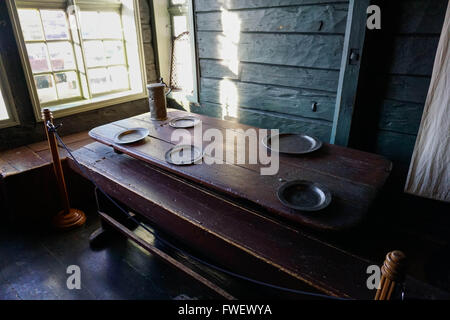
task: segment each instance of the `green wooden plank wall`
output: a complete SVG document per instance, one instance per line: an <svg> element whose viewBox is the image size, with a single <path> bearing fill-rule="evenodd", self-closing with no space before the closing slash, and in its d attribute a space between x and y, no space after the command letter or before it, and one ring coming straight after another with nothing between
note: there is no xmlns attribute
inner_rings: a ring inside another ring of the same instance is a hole
<svg viewBox="0 0 450 320"><path fill-rule="evenodd" d="M278 128L282 131L309 133L318 136L321 140L329 141L331 131L348 8L348 1L300 0L195 0L196 34L200 73L200 107L195 107L193 111L219 117L224 116L246 124L269 128ZM311 110L313 104L317 105L315 111Z"/></svg>
<svg viewBox="0 0 450 320"><path fill-rule="evenodd" d="M430 82L434 60L447 6L449 0L431 0L427 1L417 0L374 0L373 3L380 6L382 14L382 29L366 32L365 46L361 72L359 93L355 109L356 113L351 134L351 146L382 154L394 161L394 167L402 168L404 178L407 170L414 146Z"/></svg>

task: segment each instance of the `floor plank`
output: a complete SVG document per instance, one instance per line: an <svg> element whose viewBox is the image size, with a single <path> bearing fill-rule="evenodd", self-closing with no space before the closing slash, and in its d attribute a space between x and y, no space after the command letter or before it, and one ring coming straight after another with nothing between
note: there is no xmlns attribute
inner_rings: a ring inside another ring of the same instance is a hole
<svg viewBox="0 0 450 320"><path fill-rule="evenodd" d="M48 232L48 230L22 230L18 227L0 227L0 256L7 259L0 259L0 299L30 299L34 300L53 299L173 299L183 295L195 299L208 299L219 298L201 285L187 277L180 271L166 264L131 242L121 237L114 239L109 247L102 250L95 251L90 248L88 239L90 234L99 226L99 220L96 214L88 214L88 219L86 225L78 229L64 233ZM81 290L68 290L66 283L68 275L65 271L69 265L78 265L81 270Z"/></svg>

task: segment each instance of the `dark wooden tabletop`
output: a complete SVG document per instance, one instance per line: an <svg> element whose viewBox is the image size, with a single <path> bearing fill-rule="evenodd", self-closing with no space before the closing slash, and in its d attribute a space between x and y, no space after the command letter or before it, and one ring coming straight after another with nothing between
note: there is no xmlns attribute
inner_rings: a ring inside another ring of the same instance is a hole
<svg viewBox="0 0 450 320"><path fill-rule="evenodd" d="M356 226L364 217L378 192L385 182L391 170L391 162L381 156L325 143L321 149L308 155L296 156L280 155L279 173L271 176L260 174L261 164L199 164L187 166L179 166L168 164L165 160L165 153L177 143L170 140L174 129L168 125L171 118L187 115L194 115L202 120L202 131L212 128L219 129L226 136L225 129L232 129L239 135L238 129L246 130L252 127L237 123L176 110L169 109L167 121L152 121L148 113L115 122L95 128L89 133L92 138L119 151L169 171L194 182L228 195L239 201L244 201L270 214L321 230L342 230ZM314 181L325 185L331 192L333 199L331 205L322 211L314 213L302 212L285 207L277 198L277 190L284 182L298 179ZM115 134L122 130L135 127L149 128L150 134L143 141L126 145L113 143ZM190 138L193 134L195 128L185 129ZM225 144L224 152L230 147ZM204 146L210 142L204 142Z"/></svg>

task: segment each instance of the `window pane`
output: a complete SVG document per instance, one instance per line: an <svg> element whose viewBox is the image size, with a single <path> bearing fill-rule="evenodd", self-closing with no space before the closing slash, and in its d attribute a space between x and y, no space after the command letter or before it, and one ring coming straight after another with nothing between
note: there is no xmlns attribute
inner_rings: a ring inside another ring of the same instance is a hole
<svg viewBox="0 0 450 320"><path fill-rule="evenodd" d="M105 64L104 51L102 41L87 41L84 43L85 45L86 63L88 67L104 66Z"/></svg>
<svg viewBox="0 0 450 320"><path fill-rule="evenodd" d="M104 52L106 59L106 63L109 65L121 64L125 64L125 59L123 43L122 41L105 41L103 42L104 48Z"/></svg>
<svg viewBox="0 0 450 320"><path fill-rule="evenodd" d="M53 76L50 74L46 75L38 75L34 77L40 102L43 103L51 101L57 100L57 98L56 89L54 85Z"/></svg>
<svg viewBox="0 0 450 320"><path fill-rule="evenodd" d="M24 38L25 41L40 40L44 40L44 36L40 16L38 10L20 9L18 12L20 22Z"/></svg>
<svg viewBox="0 0 450 320"><path fill-rule="evenodd" d="M46 44L42 43L33 43L26 45L31 67L34 73L51 71L50 70L48 54Z"/></svg>
<svg viewBox="0 0 450 320"><path fill-rule="evenodd" d="M108 74L106 68L98 68L96 69L90 69L89 72L89 81L92 95L93 94L101 93L103 92L112 91L111 82L110 84Z"/></svg>
<svg viewBox="0 0 450 320"><path fill-rule="evenodd" d="M101 38L101 32L100 17L97 11L81 11L80 14L82 37L84 39L97 39Z"/></svg>
<svg viewBox="0 0 450 320"><path fill-rule="evenodd" d="M89 11L67 11L56 4L70 3L74 1L60 1L50 0L40 1L19 1L24 7L18 10L33 77L40 103L46 105L66 104L70 101L79 101L90 103L91 97L101 95L108 98L112 92L119 91L142 89L141 77L142 73L138 42L139 35L135 25L139 23L133 12L135 10L133 1L125 5L123 10L107 6L104 8L97 6ZM47 4L55 2L55 6ZM36 2L36 6L32 5L31 2Z"/></svg>
<svg viewBox="0 0 450 320"><path fill-rule="evenodd" d="M56 73L55 76L56 85L58 93L59 99L65 99L80 96L80 91L77 76L75 72L64 72L62 73Z"/></svg>
<svg viewBox="0 0 450 320"><path fill-rule="evenodd" d="M108 39L122 39L123 37L121 19L119 13L115 12L101 12L100 15L102 30L102 34L101 38Z"/></svg>
<svg viewBox="0 0 450 320"><path fill-rule="evenodd" d="M47 40L64 40L69 39L69 35L66 17L64 10L40 10L41 14L42 20L44 27L45 35Z"/></svg>
<svg viewBox="0 0 450 320"><path fill-rule="evenodd" d="M112 90L116 90L127 89L129 88L128 73L126 67L122 66L114 66L116 67L112 67L108 68L112 85Z"/></svg>
<svg viewBox="0 0 450 320"><path fill-rule="evenodd" d="M48 43L48 47L50 58L51 63L53 71L58 71L71 69L75 69L76 67L74 59L73 51L72 46L69 42L58 42L54 43Z"/></svg>
<svg viewBox="0 0 450 320"><path fill-rule="evenodd" d="M0 92L0 120L5 120L9 118L8 113L6 107L5 101L2 94L1 89Z"/></svg>

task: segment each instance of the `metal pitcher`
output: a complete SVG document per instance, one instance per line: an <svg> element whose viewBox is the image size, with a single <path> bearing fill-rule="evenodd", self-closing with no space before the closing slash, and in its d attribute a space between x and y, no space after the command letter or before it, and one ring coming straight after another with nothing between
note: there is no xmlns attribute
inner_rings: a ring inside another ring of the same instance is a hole
<svg viewBox="0 0 450 320"><path fill-rule="evenodd" d="M151 117L152 120L167 120L167 101L166 96L172 91L164 82L162 78L160 78L158 83L150 84L147 85L149 105ZM166 92L166 88L168 89Z"/></svg>

